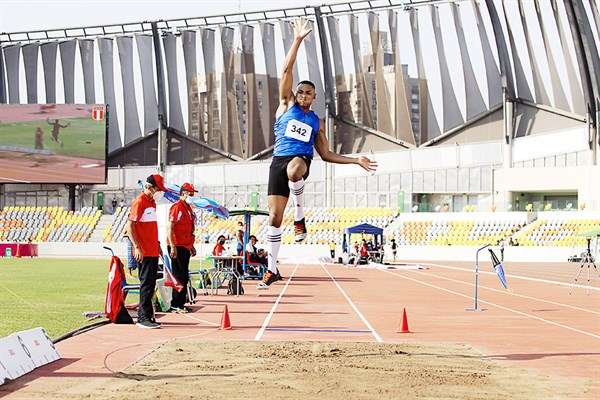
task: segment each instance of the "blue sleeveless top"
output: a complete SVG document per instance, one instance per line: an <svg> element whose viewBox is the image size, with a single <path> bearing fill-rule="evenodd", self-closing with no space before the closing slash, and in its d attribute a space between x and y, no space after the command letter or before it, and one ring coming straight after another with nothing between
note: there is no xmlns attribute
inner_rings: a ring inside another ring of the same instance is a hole
<svg viewBox="0 0 600 400"><path fill-rule="evenodd" d="M316 113L312 111L306 113L296 103L284 113L278 117L274 125L275 143L273 156L290 156L305 155L312 158L314 153L314 139L320 128L320 120Z"/></svg>

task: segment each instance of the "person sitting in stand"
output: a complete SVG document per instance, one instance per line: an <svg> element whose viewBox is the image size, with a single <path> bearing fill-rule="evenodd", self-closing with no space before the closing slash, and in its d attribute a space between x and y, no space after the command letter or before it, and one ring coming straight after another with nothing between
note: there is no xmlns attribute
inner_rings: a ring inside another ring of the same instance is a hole
<svg viewBox="0 0 600 400"><path fill-rule="evenodd" d="M262 260L259 255L256 247L257 239L253 234L248 237L248 243L246 244L245 255L246 269L244 272L244 262L240 260L238 267L238 273L242 276L247 277L255 275L259 275L260 264L264 265L267 261L265 256L265 260Z"/></svg>
<svg viewBox="0 0 600 400"><path fill-rule="evenodd" d="M372 251L374 252L373 256L376 262L381 262L382 259L383 261L383 254L384 252L383 247L378 244L377 244L373 246L373 250Z"/></svg>
<svg viewBox="0 0 600 400"><path fill-rule="evenodd" d="M258 250L256 246L257 240L256 235L252 235L249 237L249 241L246 247L246 250L249 255L250 262L255 263L260 263L266 265L268 261L267 256L269 254L262 249Z"/></svg>
<svg viewBox="0 0 600 400"><path fill-rule="evenodd" d="M213 256L222 256L225 249L224 246L226 240L225 236L221 235L217 238L217 242L212 251Z"/></svg>
<svg viewBox="0 0 600 400"><path fill-rule="evenodd" d="M363 239L362 245L360 249L358 264L365 264L367 263L369 248L367 242Z"/></svg>
<svg viewBox="0 0 600 400"><path fill-rule="evenodd" d="M261 264L266 267L268 264L268 252L261 248L259 249L256 247L257 239L255 235L251 235L249 238L249 241L246 247L246 250L248 258L247 259L250 263ZM255 268L258 266L250 266L247 270L247 275L259 275L260 271ZM277 280L281 280L283 279L278 270L276 276Z"/></svg>
<svg viewBox="0 0 600 400"><path fill-rule="evenodd" d="M244 228L244 223L240 221L238 223L238 231L236 232L237 246L236 251L237 249L237 255L241 256L243 253L244 248L243 244L244 240L244 233L245 235Z"/></svg>
<svg viewBox="0 0 600 400"><path fill-rule="evenodd" d="M225 251L225 249L224 245L227 239L224 235L220 235L217 240L217 242L214 247L212 251L212 255L215 256L223 256ZM203 276L204 282L204 287L206 288L210 287L211 283L211 279L208 274L204 274ZM216 260L213 260L215 266L216 268Z"/></svg>

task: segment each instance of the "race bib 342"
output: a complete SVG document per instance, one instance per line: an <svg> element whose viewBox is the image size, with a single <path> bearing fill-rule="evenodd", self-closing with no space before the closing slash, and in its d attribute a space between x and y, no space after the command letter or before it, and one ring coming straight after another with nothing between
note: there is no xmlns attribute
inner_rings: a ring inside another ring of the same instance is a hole
<svg viewBox="0 0 600 400"><path fill-rule="evenodd" d="M312 127L309 125L294 119L289 120L287 126L285 133L285 136L299 140L305 142L309 142L312 132Z"/></svg>

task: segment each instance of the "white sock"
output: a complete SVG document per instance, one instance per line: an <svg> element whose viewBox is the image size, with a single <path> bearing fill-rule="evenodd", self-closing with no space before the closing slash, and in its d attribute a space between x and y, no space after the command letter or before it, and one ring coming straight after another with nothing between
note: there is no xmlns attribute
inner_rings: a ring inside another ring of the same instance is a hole
<svg viewBox="0 0 600 400"><path fill-rule="evenodd" d="M277 258L281 243L282 231L281 227L268 226L267 238L268 258L268 270L273 273L277 273Z"/></svg>
<svg viewBox="0 0 600 400"><path fill-rule="evenodd" d="M304 218L304 208L303 210L304 202L304 198L303 194L304 192L305 182L302 177L299 181L295 182L289 181L288 185L290 189L292 199L295 207L294 210L294 221L299 221Z"/></svg>

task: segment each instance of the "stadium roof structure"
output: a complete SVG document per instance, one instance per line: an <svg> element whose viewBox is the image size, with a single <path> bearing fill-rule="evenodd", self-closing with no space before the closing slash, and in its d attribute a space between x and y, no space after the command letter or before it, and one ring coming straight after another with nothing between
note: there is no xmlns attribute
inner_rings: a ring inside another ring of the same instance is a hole
<svg viewBox="0 0 600 400"><path fill-rule="evenodd" d="M309 17L314 23L315 32L304 41L305 61L297 63L294 73L295 81L306 77L315 83L318 95L312 108L327 119L330 145L342 153L407 149L442 144L502 140L509 145L513 139L573 126L586 126L590 151L597 152L600 99L599 15L596 0L566 0L562 2L533 2L413 0L345 1L330 5L283 8L244 13L119 24L0 34L0 103L20 103L23 92L28 103L106 103L112 111L108 131L109 166L193 164L270 158L273 147L274 111L278 103L278 61L293 42L293 30L289 22L295 17Z"/></svg>

